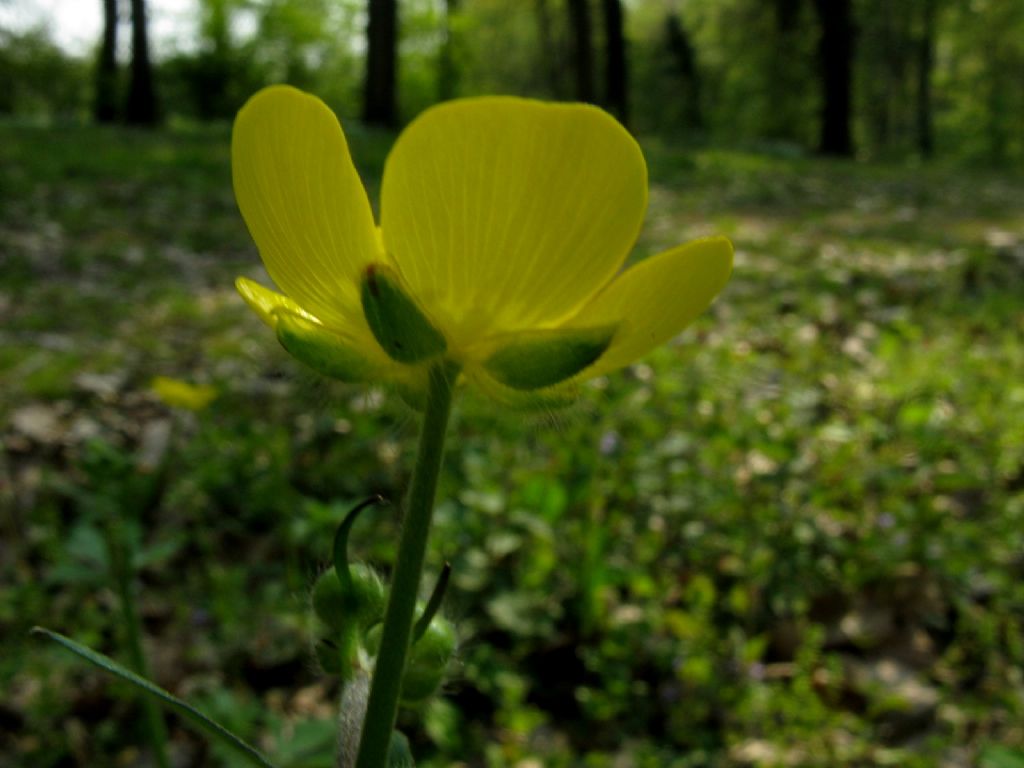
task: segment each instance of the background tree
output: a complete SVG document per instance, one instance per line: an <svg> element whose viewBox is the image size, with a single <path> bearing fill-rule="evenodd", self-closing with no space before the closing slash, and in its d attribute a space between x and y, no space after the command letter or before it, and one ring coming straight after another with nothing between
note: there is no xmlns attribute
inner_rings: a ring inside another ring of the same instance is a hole
<svg viewBox="0 0 1024 768"><path fill-rule="evenodd" d="M534 0L534 14L537 28L538 50L537 54L543 80L549 94L557 98L567 98L569 91L566 85L564 58L565 46L559 38L559 28L552 14L549 0Z"/></svg>
<svg viewBox="0 0 1024 768"><path fill-rule="evenodd" d="M682 108L683 128L700 129L705 125L701 106L700 79L695 52L678 13L670 12L666 17L664 23L664 38L678 85L678 99Z"/></svg>
<svg viewBox="0 0 1024 768"><path fill-rule="evenodd" d="M814 0L821 26L821 34L819 40L819 54L821 69L821 132L819 150L824 154L843 156L852 156L854 148L852 133L852 83L854 40L854 32L851 0Z"/></svg>
<svg viewBox="0 0 1024 768"><path fill-rule="evenodd" d="M445 0L444 21L438 59L438 97L441 102L454 98L458 91L458 66L456 60L456 43L455 36L456 16L459 10L460 0Z"/></svg>
<svg viewBox="0 0 1024 768"><path fill-rule="evenodd" d="M934 61L936 12L936 0L920 0L920 10L921 18L917 49L916 130L918 151L925 159L934 155L934 135L932 97L932 73Z"/></svg>
<svg viewBox="0 0 1024 768"><path fill-rule="evenodd" d="M804 18L805 4L802 0L771 0L763 25L769 29L767 58L761 83L766 103L763 108L766 137L776 141L799 143L804 139L806 123L810 116L806 108L808 84L812 82L813 74L808 64L808 48L805 39L814 33Z"/></svg>
<svg viewBox="0 0 1024 768"><path fill-rule="evenodd" d="M118 0L102 0L104 24L99 54L97 60L95 84L94 117L98 123L111 123L117 119L118 89L117 50Z"/></svg>
<svg viewBox="0 0 1024 768"><path fill-rule="evenodd" d="M233 103L228 94L233 79L232 64L233 57L230 33L232 10L230 0L200 0L200 50L195 62L193 81L193 94L200 116L205 119L230 117L240 105Z"/></svg>
<svg viewBox="0 0 1024 768"><path fill-rule="evenodd" d="M624 123L628 123L629 114L628 89L627 45L624 27L624 13L621 0L602 0L602 14L604 31L605 51L604 89L603 104Z"/></svg>
<svg viewBox="0 0 1024 768"><path fill-rule="evenodd" d="M148 27L145 0L131 0L132 48L129 88L125 112L125 120L130 124L145 126L155 125L158 121L158 111L148 39Z"/></svg>
<svg viewBox="0 0 1024 768"><path fill-rule="evenodd" d="M109 22L95 58L59 48L48 29L0 29L0 111L48 119L123 116L131 85L132 121L147 123L160 105L185 118L228 120L249 94L268 82L286 82L319 94L346 119L362 115L385 126L453 95L502 92L538 97L597 101L628 120L636 132L793 153L820 150L844 155L856 149L875 161L930 156L994 163L1024 162L1024 90L1019 87L1024 67L1024 3L999 0L639 0L366 0L196 0L195 43L175 50L161 46L159 62L150 63L143 2L101 1ZM115 8L126 24L133 10L134 71L112 78L117 37Z"/></svg>
<svg viewBox="0 0 1024 768"><path fill-rule="evenodd" d="M368 0L367 47L364 87L363 120L370 124L392 127L398 123L396 86L397 76L397 53L398 15L397 0Z"/></svg>
<svg viewBox="0 0 1024 768"><path fill-rule="evenodd" d="M572 61L575 84L574 98L583 102L595 102L594 93L592 22L588 0L567 0L567 7L571 43Z"/></svg>
<svg viewBox="0 0 1024 768"><path fill-rule="evenodd" d="M1013 158L1024 157L1024 89L1020 86L1024 78L1024 3L996 0L958 0L947 28L947 39L952 39L958 64L957 72L951 73L975 98L965 96L957 101L956 107L965 128L957 138L968 147L970 155L993 164L1002 164Z"/></svg>

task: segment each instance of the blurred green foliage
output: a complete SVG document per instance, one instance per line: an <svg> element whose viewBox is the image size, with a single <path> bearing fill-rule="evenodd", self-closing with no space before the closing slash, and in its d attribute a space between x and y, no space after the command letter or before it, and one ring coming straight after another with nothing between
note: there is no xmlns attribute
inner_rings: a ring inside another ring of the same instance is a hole
<svg viewBox="0 0 1024 768"><path fill-rule="evenodd" d="M454 565L445 612L458 628L459 646L446 695L404 726L424 766L633 766L1018 765L1024 752L1024 352L1020 297L1024 288L1024 178L933 167L912 170L713 150L686 150L655 136L644 142L652 177L651 209L637 256L710 232L728 233L737 245L737 272L721 300L683 338L626 371L593 383L569 411L507 414L470 392L459 400L451 435L428 566ZM415 418L392 392L330 386L296 366L233 292L236 273L266 279L231 197L227 130L196 127L163 133L67 126L47 129L0 124L0 329L1 517L0 765L116 765L141 761L142 721L130 692L57 650L29 642L27 628L43 623L116 654L116 598L99 579L105 556L100 527L116 521L138 540L141 606L156 680L291 766L330 766L337 684L317 671L311 646L310 587L330 562L333 530L351 503L375 492L399 499L411 464ZM369 511L352 535L351 551L385 569L394 554L397 528L394 507ZM154 374L214 384L221 394L205 412L171 412L148 389ZM348 128L353 153L374 197L391 134ZM184 764L231 765L230 758L171 720L173 749Z"/></svg>
<svg viewBox="0 0 1024 768"><path fill-rule="evenodd" d="M635 0L624 3L633 129L699 145L738 146L796 156L817 148L820 108L819 21L810 0L688 0L682 3ZM922 83L929 85L928 106L936 156L978 163L1020 165L1024 157L1024 91L1018 86L1024 66L1024 3L1000 0L854 0L854 133L861 155L877 159L915 158L921 153ZM197 0L193 28L157 63L157 86L165 112L173 120L230 120L250 93L270 82L287 82L319 94L344 117L361 114L366 0ZM565 99L574 96L569 23L564 0L463 0L451 4L433 0L400 0L399 101L406 120L446 94L467 95L496 92ZM0 30L0 80L11 85L0 93L0 113L52 120L87 119L92 101L93 57L75 58L57 49L44 29L17 33ZM596 2L591 4L598 95L602 92L604 31Z"/></svg>

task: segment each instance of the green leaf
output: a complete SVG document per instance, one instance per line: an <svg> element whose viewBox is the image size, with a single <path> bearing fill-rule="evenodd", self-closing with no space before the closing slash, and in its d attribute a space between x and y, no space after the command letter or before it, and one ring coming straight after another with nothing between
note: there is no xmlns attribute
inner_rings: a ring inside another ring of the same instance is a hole
<svg viewBox="0 0 1024 768"><path fill-rule="evenodd" d="M287 728L282 727L276 739L275 754L285 768L332 768L335 764L334 754L336 738L336 724L333 719L322 719L303 720L293 724L288 724Z"/></svg>
<svg viewBox="0 0 1024 768"><path fill-rule="evenodd" d="M503 345L486 360L484 367L499 382L515 390L534 390L549 387L569 379L593 364L606 351L614 336L615 328L611 327L542 331L519 334Z"/></svg>
<svg viewBox="0 0 1024 768"><path fill-rule="evenodd" d="M187 703L161 688L152 682L123 667L108 657L76 642L61 634L41 627L34 627L30 633L45 637L107 672L133 685L138 689L154 698L166 707L179 714L209 735L218 739L253 764L265 768L276 768L273 764L256 749Z"/></svg>
<svg viewBox="0 0 1024 768"><path fill-rule="evenodd" d="M361 287L361 298L364 314L369 326L380 345L393 360L407 364L417 363L442 354L447 350L447 343L442 333L436 329L427 317L401 287L398 276L388 267L381 265L370 265L365 271Z"/></svg>
<svg viewBox="0 0 1024 768"><path fill-rule="evenodd" d="M1024 751L1001 745L994 745L983 747L980 757L980 768L1024 768Z"/></svg>

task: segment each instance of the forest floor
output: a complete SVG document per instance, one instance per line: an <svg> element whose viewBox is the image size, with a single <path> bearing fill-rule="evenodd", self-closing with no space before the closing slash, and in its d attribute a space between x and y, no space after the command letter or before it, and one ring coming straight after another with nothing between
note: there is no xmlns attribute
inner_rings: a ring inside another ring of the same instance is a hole
<svg viewBox="0 0 1024 768"><path fill-rule="evenodd" d="M726 233L738 249L734 278L716 304L693 328L637 365L585 387L577 405L557 413L503 413L471 392L459 400L452 429L428 567L451 560L455 574L446 609L459 628L460 647L444 697L401 721L423 766L925 766L1021 768L1024 755L1024 177L934 166L894 167L677 147L655 139L645 142L653 193L638 257L697 236ZM310 650L309 586L330 558L330 536L345 508L372 492L399 499L410 466L416 418L392 392L326 385L291 361L233 291L236 274L267 281L232 198L227 128L149 133L78 127L42 129L0 123L0 748L0 766L147 765L138 703L124 687L27 633L41 623L125 660L105 538L112 525L137 541L140 605L154 678L265 748L283 766L331 766L336 682L318 671ZM352 541L360 556L386 570L396 548L393 506L360 522ZM154 375L214 386L218 399L199 413L172 410L149 389ZM374 199L391 136L353 127L349 142ZM168 717L176 765L234 765L230 757Z"/></svg>

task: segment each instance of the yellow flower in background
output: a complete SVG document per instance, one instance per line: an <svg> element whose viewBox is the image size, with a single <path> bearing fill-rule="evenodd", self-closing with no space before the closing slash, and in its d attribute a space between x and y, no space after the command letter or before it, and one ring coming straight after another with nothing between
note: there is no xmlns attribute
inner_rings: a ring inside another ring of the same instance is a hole
<svg viewBox="0 0 1024 768"><path fill-rule="evenodd" d="M204 410L218 395L217 389L209 385L197 385L178 379L161 376L153 377L149 387L162 402L169 406L194 411Z"/></svg>
<svg viewBox="0 0 1024 768"><path fill-rule="evenodd" d="M511 97L485 97L453 101L425 110L399 137L384 166L379 229L336 117L321 100L290 87L274 85L255 94L237 115L232 138L233 183L239 207L269 274L283 295L242 277L236 287L292 355L327 375L347 381L389 380L418 389L429 363L448 359L483 390L504 400L539 390L546 392L625 366L678 333L708 306L727 281L732 265L732 246L725 238L707 238L672 248L619 273L639 233L647 204L647 172L641 150L630 134L607 113L588 105L547 103Z"/></svg>

